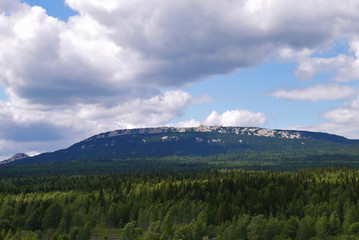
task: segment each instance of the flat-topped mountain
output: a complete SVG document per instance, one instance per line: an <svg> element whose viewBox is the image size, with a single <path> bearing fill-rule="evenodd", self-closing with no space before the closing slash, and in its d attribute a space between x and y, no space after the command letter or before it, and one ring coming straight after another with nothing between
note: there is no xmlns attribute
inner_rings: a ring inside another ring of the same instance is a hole
<svg viewBox="0 0 359 240"><path fill-rule="evenodd" d="M259 128L228 127L214 126L200 126L198 127L191 127L193 128L185 127L180 128L170 127L147 128L135 129L131 129L117 130L96 135L86 140L91 140L95 138L101 138L121 136L125 135L142 134L154 134L177 133L218 133L225 134L248 135L270 137L289 138L293 139L296 138L300 138L301 134L299 131L278 130L274 130Z"/></svg>
<svg viewBox="0 0 359 240"><path fill-rule="evenodd" d="M331 156L349 158L359 156L359 142L335 135L324 133L290 130L275 130L252 127L199 126L192 128L181 128L167 127L132 129L117 130L98 134L73 145L68 148L49 153L45 153L34 157L17 160L9 164L25 164L85 160L104 160L155 159L172 157L189 158L220 158L226 160L263 160L277 158L281 160L312 156Z"/></svg>
<svg viewBox="0 0 359 240"><path fill-rule="evenodd" d="M327 140L334 141L343 142L357 141L347 139L341 136L330 134L324 133L303 131L293 130L274 130L262 128L254 127L233 127L211 126L204 126L202 125L198 127L182 127L178 128L172 127L143 128L137 129L128 129L116 130L99 134L89 138L83 141L89 141L100 138L105 138L122 136L137 135L144 135L167 134L165 133L174 134L178 134L178 135L191 133L195 135L203 133L215 133L225 135L249 136L266 137L272 138L293 139L308 139Z"/></svg>

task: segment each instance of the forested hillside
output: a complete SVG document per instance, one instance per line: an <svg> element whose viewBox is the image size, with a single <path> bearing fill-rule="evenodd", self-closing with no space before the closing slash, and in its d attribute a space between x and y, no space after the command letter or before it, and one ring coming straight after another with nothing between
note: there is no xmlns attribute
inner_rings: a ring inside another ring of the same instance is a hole
<svg viewBox="0 0 359 240"><path fill-rule="evenodd" d="M323 169L302 170L297 172L281 172L228 170L199 172L191 171L184 171L173 174L153 173L115 175L61 176L0 178L0 239L137 239L184 239L188 240L209 239L224 240L241 239L355 239L359 234L359 170L327 168Z"/></svg>
<svg viewBox="0 0 359 240"><path fill-rule="evenodd" d="M69 175L76 174L104 174L137 173L153 171L201 170L212 169L235 169L239 168L250 170L294 170L306 168L331 166L350 167L359 167L359 141L347 139L343 137L324 133L284 130L274 130L259 128L201 126L196 128L170 128L166 127L158 128L130 129L118 130L99 134L72 145L68 148L31 157L7 161L0 165L0 169L3 175L11 176L61 174Z"/></svg>

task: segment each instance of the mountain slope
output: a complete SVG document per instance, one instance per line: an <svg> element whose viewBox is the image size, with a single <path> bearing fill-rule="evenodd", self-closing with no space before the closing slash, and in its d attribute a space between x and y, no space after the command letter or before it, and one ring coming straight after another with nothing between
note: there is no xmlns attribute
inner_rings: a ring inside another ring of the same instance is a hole
<svg viewBox="0 0 359 240"><path fill-rule="evenodd" d="M0 164L5 164L20 160L23 159L31 157L24 153L18 153L16 154L10 158L0 162Z"/></svg>
<svg viewBox="0 0 359 240"><path fill-rule="evenodd" d="M319 159L331 157L333 161L337 159L355 160L359 154L359 144L357 140L350 140L340 136L323 133L287 130L274 130L258 128L208 126L201 126L194 128L174 128L168 127L118 130L99 134L77 143L66 149L50 153L46 153L33 157L18 160L9 164L24 164L58 162L79 160L146 159L175 157L187 159L212 159L254 161L277 160L305 160L312 159L314 155Z"/></svg>

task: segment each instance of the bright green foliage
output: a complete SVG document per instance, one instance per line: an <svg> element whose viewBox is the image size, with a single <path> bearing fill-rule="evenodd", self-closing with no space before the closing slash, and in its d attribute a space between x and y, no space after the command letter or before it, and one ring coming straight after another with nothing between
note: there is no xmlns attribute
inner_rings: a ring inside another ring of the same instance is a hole
<svg viewBox="0 0 359 240"><path fill-rule="evenodd" d="M248 234L247 235L249 240L264 240L266 236L265 237L266 222L265 217L262 214L252 217L250 224L247 227Z"/></svg>
<svg viewBox="0 0 359 240"><path fill-rule="evenodd" d="M283 223L281 222L276 218L272 216L268 219L266 226L265 232L265 236L267 236L264 238L270 240L276 237L278 238L279 236L283 231Z"/></svg>
<svg viewBox="0 0 359 240"><path fill-rule="evenodd" d="M315 236L315 230L314 225L315 227L315 221L312 217L306 216L303 218L302 218L299 224L297 232L297 239L300 240L306 240L311 238Z"/></svg>
<svg viewBox="0 0 359 240"><path fill-rule="evenodd" d="M315 226L316 234L319 239L327 239L328 235L329 226L328 225L328 219L326 215L321 216L323 217L318 218L316 223Z"/></svg>
<svg viewBox="0 0 359 240"><path fill-rule="evenodd" d="M295 236L296 236L299 224L299 220L297 216L290 216L290 218L285 222L284 229L284 233L285 233L291 238L295 238Z"/></svg>

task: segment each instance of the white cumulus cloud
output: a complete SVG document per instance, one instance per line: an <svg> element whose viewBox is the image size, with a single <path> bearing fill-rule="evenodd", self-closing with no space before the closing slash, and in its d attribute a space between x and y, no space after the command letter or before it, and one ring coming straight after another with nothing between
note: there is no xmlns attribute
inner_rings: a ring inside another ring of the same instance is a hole
<svg viewBox="0 0 359 240"><path fill-rule="evenodd" d="M167 126L182 127L197 127L201 125L202 124L201 122L194 119L191 119L187 121L183 121L175 124L170 124Z"/></svg>
<svg viewBox="0 0 359 240"><path fill-rule="evenodd" d="M261 126L266 122L266 118L264 113L258 112L260 113L253 113L247 110L233 110L229 111L229 110L221 114L215 111L210 112L212 113L202 122L206 125L210 125L231 126L252 126L250 127L257 126Z"/></svg>
<svg viewBox="0 0 359 240"><path fill-rule="evenodd" d="M359 97L358 97L352 101L344 103L342 107L330 110L323 113L322 116L325 122L310 126L297 126L293 128L312 131L316 131L333 133L339 135L349 137L347 138L359 139Z"/></svg>
<svg viewBox="0 0 359 240"><path fill-rule="evenodd" d="M251 112L247 110L228 110L221 114L213 110L205 119L200 120L191 119L187 121L180 122L176 124L169 125L169 126L182 127L197 127L201 125L214 126L212 125L223 126L229 126L252 127L258 127L263 126L266 122L266 118L265 114L261 112L255 113Z"/></svg>
<svg viewBox="0 0 359 240"><path fill-rule="evenodd" d="M169 91L147 98L138 98L125 102L118 103L109 107L93 104L78 104L72 108L60 111L44 110L33 109L32 105L22 104L14 104L11 100L5 101L0 101L0 143L2 142L0 150L3 156L9 156L19 151L24 152L41 152L47 150L56 150L60 148L68 147L69 145L95 134L102 132L116 129L145 127L156 126L163 126L171 120L182 115L186 107L200 102L207 101L207 97L201 98L193 98L189 93L179 91Z"/></svg>
<svg viewBox="0 0 359 240"><path fill-rule="evenodd" d="M359 80L359 36L353 34L349 41L343 39L341 44L348 44L348 53L344 52L330 57L315 57L311 56L315 53L314 49L305 49L295 50L291 48L284 48L279 51L280 58L297 62L298 65L294 73L299 79L304 80L310 80L316 75L322 73L328 73L332 75L331 79L340 82L347 82L355 80ZM327 49L322 49L319 53L326 50L328 51L333 50L330 48L335 48L335 44L327 46Z"/></svg>
<svg viewBox="0 0 359 240"><path fill-rule="evenodd" d="M314 85L309 87L298 89L293 90L283 89L278 89L266 94L272 96L273 96L279 99L304 100L313 102L325 100L335 100L339 99L348 98L354 95L355 91L353 87L340 85L336 84L323 84L319 85Z"/></svg>

